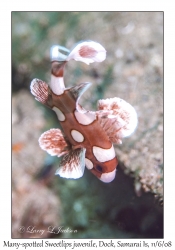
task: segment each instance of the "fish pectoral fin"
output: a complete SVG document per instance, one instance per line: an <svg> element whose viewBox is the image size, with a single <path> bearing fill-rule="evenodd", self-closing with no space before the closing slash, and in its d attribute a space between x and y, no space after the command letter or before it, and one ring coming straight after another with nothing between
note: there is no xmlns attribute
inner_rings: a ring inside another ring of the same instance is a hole
<svg viewBox="0 0 175 250"><path fill-rule="evenodd" d="M84 148L77 148L79 149L71 150L70 152L63 156L58 168L55 174L57 175L61 175L59 176L65 178L69 178L76 179L82 177L84 173L85 165L85 155L86 149Z"/></svg>
<svg viewBox="0 0 175 250"><path fill-rule="evenodd" d="M116 143L121 144L122 142L121 138L129 136L133 133L137 126L138 121L137 118L137 114L135 110L130 104L123 100L119 98L115 97L116 98L112 98L98 101L98 110L100 110L96 112L96 115L100 124L108 136L112 143Z"/></svg>
<svg viewBox="0 0 175 250"><path fill-rule="evenodd" d="M49 86L48 85L48 84L43 81L39 79L36 78L32 80L30 87L31 93L34 95L36 100L48 106L49 106L48 103L49 96L50 92L51 91Z"/></svg>
<svg viewBox="0 0 175 250"><path fill-rule="evenodd" d="M57 156L59 157L69 152L70 148L70 147L67 143L64 136L63 135L60 129L50 129L42 134L39 139L39 143L40 147L48 153L53 156Z"/></svg>

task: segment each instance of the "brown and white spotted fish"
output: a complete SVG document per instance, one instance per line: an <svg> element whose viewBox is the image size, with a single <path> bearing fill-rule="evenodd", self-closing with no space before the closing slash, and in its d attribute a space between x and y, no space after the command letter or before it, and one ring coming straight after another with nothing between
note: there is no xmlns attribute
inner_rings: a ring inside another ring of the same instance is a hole
<svg viewBox="0 0 175 250"><path fill-rule="evenodd" d="M51 81L49 85L43 81L35 78L31 83L31 92L35 97L35 99L55 111L62 128L62 130L54 128L42 134L38 141L41 148L53 156L62 157L56 174L62 177L75 179L83 176L85 166L97 177L104 182L111 182L115 177L118 161L115 154L113 143L122 144L122 138L128 136L133 133L137 125L137 115L135 110L128 102L116 97L98 101L98 111L86 111L79 103L79 99L84 92L88 89L91 84L87 82L75 86L70 88L65 88L63 76L65 64L72 59L77 61L81 61L87 64L94 62L102 62L106 57L106 50L98 43L91 41L84 41L79 43L70 51L63 47L57 45L51 48L51 62L52 66L51 75Z"/></svg>

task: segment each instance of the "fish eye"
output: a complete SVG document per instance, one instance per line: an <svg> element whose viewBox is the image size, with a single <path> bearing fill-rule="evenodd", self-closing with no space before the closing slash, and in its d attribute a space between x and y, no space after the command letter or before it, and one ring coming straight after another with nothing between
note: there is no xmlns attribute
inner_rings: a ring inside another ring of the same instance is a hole
<svg viewBox="0 0 175 250"><path fill-rule="evenodd" d="M98 171L102 172L103 169L102 168L100 165L97 165L96 168Z"/></svg>

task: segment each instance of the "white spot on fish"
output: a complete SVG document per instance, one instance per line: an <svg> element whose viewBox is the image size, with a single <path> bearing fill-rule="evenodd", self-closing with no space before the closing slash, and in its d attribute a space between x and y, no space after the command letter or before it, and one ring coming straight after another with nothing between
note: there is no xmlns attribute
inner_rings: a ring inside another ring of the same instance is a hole
<svg viewBox="0 0 175 250"><path fill-rule="evenodd" d="M104 182L107 183L111 182L115 177L116 173L116 169L115 169L111 172L107 173L103 173L99 179Z"/></svg>
<svg viewBox="0 0 175 250"><path fill-rule="evenodd" d="M59 121L65 121L65 116L61 110L56 107L51 108L56 112L57 116Z"/></svg>
<svg viewBox="0 0 175 250"><path fill-rule="evenodd" d="M81 113L77 111L74 112L76 118L79 123L83 125L87 125L91 124L95 119L96 121L96 116L94 112Z"/></svg>
<svg viewBox="0 0 175 250"><path fill-rule="evenodd" d="M72 130L71 133L73 139L77 142L83 142L84 141L84 137L81 133L76 130Z"/></svg>
<svg viewBox="0 0 175 250"><path fill-rule="evenodd" d="M85 162L86 166L88 169L92 169L93 168L93 164L92 161L91 161L87 158L85 158Z"/></svg>
<svg viewBox="0 0 175 250"><path fill-rule="evenodd" d="M115 156L115 152L112 144L111 148L107 149L105 149L95 146L93 146L93 151L94 155L99 162L105 162L110 160L114 158Z"/></svg>
<svg viewBox="0 0 175 250"><path fill-rule="evenodd" d="M50 87L52 90L54 94L59 95L63 94L65 89L64 80L63 82L63 77L57 77L52 74L51 77Z"/></svg>

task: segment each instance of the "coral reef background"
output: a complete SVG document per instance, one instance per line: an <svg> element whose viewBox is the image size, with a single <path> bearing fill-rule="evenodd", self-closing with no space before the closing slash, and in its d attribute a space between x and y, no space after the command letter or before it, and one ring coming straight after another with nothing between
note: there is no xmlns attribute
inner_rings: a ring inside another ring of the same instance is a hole
<svg viewBox="0 0 175 250"><path fill-rule="evenodd" d="M159 238L163 237L163 208L161 204L163 200L163 12L12 12L12 238L48 238L52 237L61 238ZM110 184L102 183L86 170L84 176L77 180L66 180L54 175L59 161L56 157L51 157L41 150L38 144L38 139L41 133L47 129L59 127L55 114L35 101L29 90L30 83L33 78L39 78L49 83L50 78L50 67L49 50L52 45L59 44L70 49L76 42L87 39L96 41L102 44L107 51L107 59L101 63L94 63L89 66L79 62L72 61L66 66L65 83L67 87L86 81L94 83L81 99L82 106L90 110L96 110L96 103L98 99L120 97L134 106L138 114L139 121L137 130L131 137L124 139L123 144L114 146L120 162L118 168L116 179ZM67 228L78 231L76 233L68 232L56 233L57 227ZM26 232L32 227L44 230L44 234ZM50 226L55 227L55 235L47 230ZM24 230L19 230L22 225Z"/></svg>

